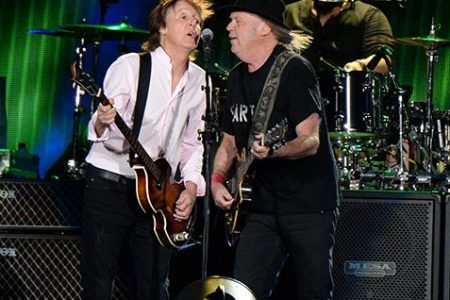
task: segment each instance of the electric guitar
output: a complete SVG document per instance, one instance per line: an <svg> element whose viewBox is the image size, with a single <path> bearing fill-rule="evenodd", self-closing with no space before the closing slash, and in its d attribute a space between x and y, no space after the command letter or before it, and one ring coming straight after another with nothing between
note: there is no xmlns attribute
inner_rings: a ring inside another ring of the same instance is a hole
<svg viewBox="0 0 450 300"><path fill-rule="evenodd" d="M228 189L235 199L230 209L225 212L225 230L227 241L230 246L234 246L239 239L239 235L243 228L247 220L251 201L252 185L252 175L247 174L250 166L254 160L254 157L249 150L243 149L242 153L237 158L235 162L236 169L233 175L227 182ZM287 131L287 120L283 119L267 132L264 136L263 144L275 150L285 144L285 138Z"/></svg>
<svg viewBox="0 0 450 300"><path fill-rule="evenodd" d="M173 215L175 208L175 203L181 193L185 189L184 185L175 182L171 176L171 168L167 161L163 158L153 161L141 144L134 133L127 125L120 115L116 114L114 122L138 157L132 161L133 168L136 178L136 194L139 206L144 213L151 213L154 221L154 232L160 244L165 247L170 248L178 248L184 245L190 238L194 223L195 215L195 206L189 219L181 222L174 219ZM71 66L72 76L72 80L88 93L92 96L97 97L102 105L112 105L101 89L90 75L80 69L75 62Z"/></svg>

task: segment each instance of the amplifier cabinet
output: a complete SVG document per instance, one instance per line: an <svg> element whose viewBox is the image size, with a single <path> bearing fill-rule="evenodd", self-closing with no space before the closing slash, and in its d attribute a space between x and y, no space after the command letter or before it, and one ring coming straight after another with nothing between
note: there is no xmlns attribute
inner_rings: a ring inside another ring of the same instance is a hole
<svg viewBox="0 0 450 300"><path fill-rule="evenodd" d="M441 196L436 194L411 192L384 192L344 191L340 211L340 217L338 221L334 251L334 278L335 284L334 299L339 300L373 299L420 300L437 300L439 296L439 273L441 218Z"/></svg>
<svg viewBox="0 0 450 300"><path fill-rule="evenodd" d="M444 208L445 216L443 227L443 232L442 239L445 243L443 249L443 263L441 264L442 268L442 278L443 276L442 285L442 295L443 293L442 299L450 299L450 195L447 195Z"/></svg>
<svg viewBox="0 0 450 300"><path fill-rule="evenodd" d="M81 206L84 193L84 181L65 180L59 181L17 180L0 180L0 230L15 229L36 229L49 228L53 229L57 228L62 230L70 228L81 228L82 211Z"/></svg>
<svg viewBox="0 0 450 300"><path fill-rule="evenodd" d="M81 265L80 261L81 255L81 244L79 235L71 234L29 234L24 233L20 234L0 234L0 299L15 300L39 299L54 300L69 299L73 300L81 299ZM116 280L112 299L119 300L126 299L126 289L120 280Z"/></svg>

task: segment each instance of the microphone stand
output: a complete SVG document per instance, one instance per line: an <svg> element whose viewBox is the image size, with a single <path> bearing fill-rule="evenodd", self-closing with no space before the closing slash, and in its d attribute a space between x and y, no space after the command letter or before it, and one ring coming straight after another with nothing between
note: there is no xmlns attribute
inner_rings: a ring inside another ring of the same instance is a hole
<svg viewBox="0 0 450 300"><path fill-rule="evenodd" d="M204 51L205 71L205 86L202 86L202 90L204 90L206 95L206 102L207 104L205 116L203 118L205 122L205 128L202 133L205 150L205 167L206 189L206 193L204 199L204 205L203 209L204 221L202 243L202 279L206 279L207 275L208 254L209 246L210 215L210 188L211 182L210 182L212 166L210 154L214 144L218 139L218 134L217 130L218 126L217 110L212 100L210 83L209 66L210 55L209 51Z"/></svg>

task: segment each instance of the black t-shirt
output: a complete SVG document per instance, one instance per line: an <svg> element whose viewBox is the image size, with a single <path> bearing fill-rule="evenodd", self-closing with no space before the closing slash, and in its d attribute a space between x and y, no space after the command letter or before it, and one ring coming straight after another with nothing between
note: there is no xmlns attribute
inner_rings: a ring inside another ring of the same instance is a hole
<svg viewBox="0 0 450 300"><path fill-rule="evenodd" d="M320 133L320 146L317 155L295 160L277 158L262 160L255 160L252 167L255 172L255 182L253 186L253 206L256 211L285 214L313 212L335 208L338 202L339 194L335 164L325 122L321 122ZM322 114L322 104L317 79L313 69L307 60L297 55L287 65L282 74L273 110L268 125L269 130L282 119L287 117L289 127L287 135L287 141L296 137L295 126L314 113ZM249 73L246 64L241 63L233 69L229 76L227 102L223 117L222 131L234 136L238 150L246 148L252 124L252 117L261 94L267 76L276 57L285 48L278 46L263 66L255 72Z"/></svg>
<svg viewBox="0 0 450 300"><path fill-rule="evenodd" d="M367 57L372 54L383 45L392 46L392 31L389 22L384 14L377 8L371 5L358 1L335 17L331 19L322 27L317 16L312 15L311 9L313 0L303 0L287 5L285 13L285 22L291 29L300 31L313 37L312 44L302 53L313 65L317 72L329 71L332 69L326 64L320 61L321 57L334 65L342 67L348 62Z"/></svg>

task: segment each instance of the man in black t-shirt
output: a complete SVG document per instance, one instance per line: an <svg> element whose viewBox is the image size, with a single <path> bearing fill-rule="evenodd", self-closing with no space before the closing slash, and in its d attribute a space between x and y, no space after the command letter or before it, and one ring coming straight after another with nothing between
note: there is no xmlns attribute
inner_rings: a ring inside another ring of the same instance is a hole
<svg viewBox="0 0 450 300"><path fill-rule="evenodd" d="M230 21L227 27L231 44L231 50L242 62L233 69L229 76L227 100L222 123L223 138L215 157L213 174L211 180L211 189L216 205L225 210L229 210L236 199L236 194L231 195L224 182L232 173L232 165L241 149L247 147L250 136L256 139L250 146L250 155L253 162L254 179L250 214L242 232L237 246L234 277L250 287L258 299L266 299L269 295L287 255L291 257L299 299L331 299L332 291L331 265L339 195L336 170L325 122L321 122L323 111L317 79L311 63L297 54L288 62L281 75L272 112L270 113L267 128L272 128L284 118L288 119L287 143L276 151L264 145L264 134L251 131L256 109L271 69L277 58L291 46L293 39L288 28L283 23L284 2L278 0L238 0L231 8Z"/></svg>
<svg viewBox="0 0 450 300"><path fill-rule="evenodd" d="M317 72L329 71L332 67L327 62L335 66L342 67L348 71L365 71L378 50L384 51L384 57L370 69L376 72L385 73L389 72L388 65L392 59L393 50L392 45L392 32L391 27L385 15L378 8L360 1L338 0L303 0L286 5L285 22L292 30L298 30L313 37L313 41L309 48L302 54L310 60Z"/></svg>

